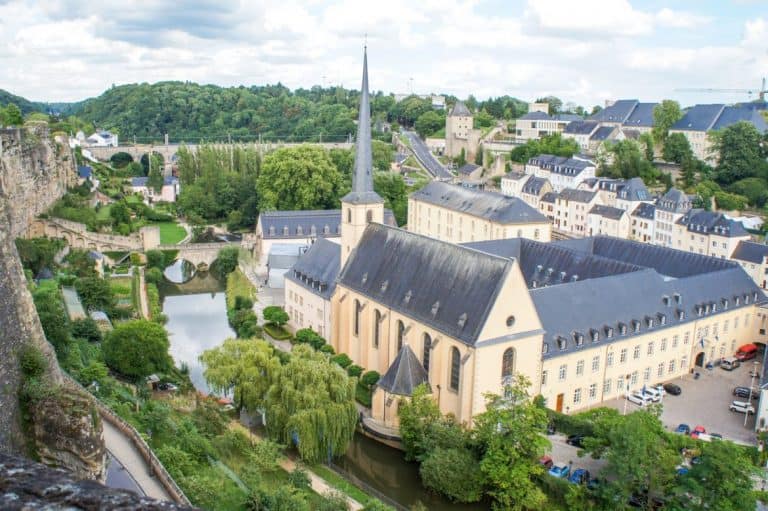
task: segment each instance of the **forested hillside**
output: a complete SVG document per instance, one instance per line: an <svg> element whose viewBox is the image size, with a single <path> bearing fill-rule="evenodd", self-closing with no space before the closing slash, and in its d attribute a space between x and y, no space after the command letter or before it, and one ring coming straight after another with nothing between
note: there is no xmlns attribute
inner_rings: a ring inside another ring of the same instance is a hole
<svg viewBox="0 0 768 511"><path fill-rule="evenodd" d="M46 110L46 104L39 102L33 102L2 89L0 89L0 107L10 104L15 104L20 110L23 115L36 111L45 112Z"/></svg>

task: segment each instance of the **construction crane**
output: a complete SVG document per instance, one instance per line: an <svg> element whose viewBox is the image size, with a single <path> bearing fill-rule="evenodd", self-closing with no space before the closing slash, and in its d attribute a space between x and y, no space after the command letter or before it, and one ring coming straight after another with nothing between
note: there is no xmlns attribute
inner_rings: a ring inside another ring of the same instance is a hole
<svg viewBox="0 0 768 511"><path fill-rule="evenodd" d="M694 92L717 93L743 93L747 94L751 97L756 93L761 101L765 101L765 96L768 91L766 88L766 78L763 78L759 89L740 89L718 88L679 88L674 90L677 92Z"/></svg>

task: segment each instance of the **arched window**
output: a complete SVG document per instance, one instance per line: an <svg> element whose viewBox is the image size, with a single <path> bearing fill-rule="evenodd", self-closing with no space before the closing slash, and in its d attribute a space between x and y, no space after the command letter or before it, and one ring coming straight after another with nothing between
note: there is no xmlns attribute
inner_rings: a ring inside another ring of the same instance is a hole
<svg viewBox="0 0 768 511"><path fill-rule="evenodd" d="M514 369L515 355L515 351L513 348L509 348L504 351L502 359L502 369L501 374L504 385L511 383L511 378L513 375Z"/></svg>
<svg viewBox="0 0 768 511"><path fill-rule="evenodd" d="M429 373L430 355L432 344L432 340L429 334L425 333L423 341L423 365L425 370Z"/></svg>
<svg viewBox="0 0 768 511"><path fill-rule="evenodd" d="M372 220L372 210L367 210L366 215L366 219L367 223L370 223Z"/></svg>
<svg viewBox="0 0 768 511"><path fill-rule="evenodd" d="M347 212L347 222L350 223L351 223L352 219L352 214L351 209L348 209Z"/></svg>
<svg viewBox="0 0 768 511"><path fill-rule="evenodd" d="M457 391L459 390L460 376L460 369L461 363L459 350L455 347L451 347L451 356L450 377L449 386L451 390Z"/></svg>
<svg viewBox="0 0 768 511"><path fill-rule="evenodd" d="M399 352L402 348L405 329L405 327L402 321L398 320L397 323L397 350L398 354Z"/></svg>
<svg viewBox="0 0 768 511"><path fill-rule="evenodd" d="M354 304L354 335L358 337L360 329L360 324L361 306L359 301L355 299Z"/></svg>
<svg viewBox="0 0 768 511"><path fill-rule="evenodd" d="M379 348L380 332L380 328L381 314L378 309L374 309L374 316L373 339L373 348Z"/></svg>

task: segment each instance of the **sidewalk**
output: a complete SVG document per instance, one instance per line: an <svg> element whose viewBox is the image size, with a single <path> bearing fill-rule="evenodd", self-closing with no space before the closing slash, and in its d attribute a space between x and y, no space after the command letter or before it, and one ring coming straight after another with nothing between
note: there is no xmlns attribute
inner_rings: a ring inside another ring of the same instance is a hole
<svg viewBox="0 0 768 511"><path fill-rule="evenodd" d="M106 420L102 420L104 434L105 444L112 456L120 462L146 496L161 500L173 502L173 500L159 481L149 473L148 467L141 455L136 451L133 445L128 438L121 434L119 430Z"/></svg>

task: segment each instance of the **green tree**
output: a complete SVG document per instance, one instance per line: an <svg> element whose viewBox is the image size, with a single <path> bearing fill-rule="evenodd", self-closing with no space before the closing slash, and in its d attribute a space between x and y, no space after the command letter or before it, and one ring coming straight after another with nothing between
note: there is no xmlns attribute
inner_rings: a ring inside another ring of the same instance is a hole
<svg viewBox="0 0 768 511"><path fill-rule="evenodd" d="M222 393L234 392L234 400L238 410L245 408L253 411L265 408L265 397L268 390L281 368L279 359L275 356L274 350L271 345L264 341L258 340L227 339L219 346L210 350L206 350L199 358L205 368L203 373L207 382L215 392Z"/></svg>
<svg viewBox="0 0 768 511"><path fill-rule="evenodd" d="M481 110L474 116L473 121L473 128L479 129L491 127L494 123L494 117L485 110Z"/></svg>
<svg viewBox="0 0 768 511"><path fill-rule="evenodd" d="M394 148L391 144L377 140L372 140L372 159L373 169L379 171L391 171L391 164L393 160Z"/></svg>
<svg viewBox="0 0 768 511"><path fill-rule="evenodd" d="M414 460L421 459L426 452L427 436L430 425L440 420L442 416L428 386L423 384L415 389L410 400L403 400L399 403L398 412L400 423L400 433L405 454L407 460Z"/></svg>
<svg viewBox="0 0 768 511"><path fill-rule="evenodd" d="M755 509L755 496L749 489L753 486L752 477L757 471L743 448L728 441L722 442L701 443L700 463L692 465L688 473L681 477L676 489L677 498L675 499L680 508L692 511L701 511L715 509L722 511L733 511Z"/></svg>
<svg viewBox="0 0 768 511"><path fill-rule="evenodd" d="M40 321L47 340L53 345L59 357L67 353L71 340L70 335L68 318L60 297L59 291L57 286L41 286L33 291L33 298L37 312Z"/></svg>
<svg viewBox="0 0 768 511"><path fill-rule="evenodd" d="M549 106L549 114L554 115L560 113L563 103L561 99L551 95L545 97L537 98L535 102L538 103L547 103Z"/></svg>
<svg viewBox="0 0 768 511"><path fill-rule="evenodd" d="M728 191L740 195L745 196L750 204L759 207L763 207L768 201L768 182L762 178L756 177L752 177L743 179L734 183L729 187Z"/></svg>
<svg viewBox="0 0 768 511"><path fill-rule="evenodd" d="M715 201L718 209L730 211L737 210L742 210L746 207L747 201L746 197L739 195L722 191L717 191L714 195Z"/></svg>
<svg viewBox="0 0 768 511"><path fill-rule="evenodd" d="M148 177L147 186L152 188L156 193L160 193L162 189L164 182L164 178L160 168L153 166L149 172Z"/></svg>
<svg viewBox="0 0 768 511"><path fill-rule="evenodd" d="M416 120L414 126L417 133L423 138L428 137L445 127L445 115L433 110L429 110L420 115Z"/></svg>
<svg viewBox="0 0 768 511"><path fill-rule="evenodd" d="M257 181L258 190L261 194L261 206L265 209L293 210L312 209L329 209L338 206L339 191L342 183L341 175L328 156L328 152L317 146L304 145L299 147L279 149L267 155Z"/></svg>
<svg viewBox="0 0 768 511"><path fill-rule="evenodd" d="M225 276L232 272L236 269L238 264L239 250L237 247L225 247L218 252L217 259L217 267L220 274Z"/></svg>
<svg viewBox="0 0 768 511"><path fill-rule="evenodd" d="M485 451L479 467L489 487L489 494L495 499L495 508L516 510L544 508L546 497L533 479L543 474L543 468L538 460L549 446L549 441L543 436L548 420L546 411L533 403L528 393L530 383L523 375L517 375L511 384L505 387L505 396L486 395L486 411L479 415L476 420L477 435L485 446Z"/></svg>
<svg viewBox="0 0 768 511"><path fill-rule="evenodd" d="M94 320L90 318L84 318L72 321L71 326L71 333L73 338L86 340L90 342L101 342L103 338L102 334Z"/></svg>
<svg viewBox="0 0 768 511"><path fill-rule="evenodd" d="M161 270L161 271L165 269L166 265L165 259L165 255L162 251L158 250L149 250L145 252L145 254L148 268L156 268Z"/></svg>
<svg viewBox="0 0 768 511"><path fill-rule="evenodd" d="M267 394L266 402L267 430L271 438L287 444L297 444L297 449L302 459L309 462L315 462L344 454L353 436L358 419L358 413L355 404L355 380L348 377L344 371L328 360L326 356L305 345L296 345L293 350L289 361L278 374Z"/></svg>
<svg viewBox="0 0 768 511"><path fill-rule="evenodd" d="M646 182L653 182L658 176L658 172L642 153L639 144L633 140L627 139L615 143L609 148L613 156L613 162L605 168L605 173L611 176L619 178L630 179L636 177L640 177Z"/></svg>
<svg viewBox="0 0 768 511"><path fill-rule="evenodd" d="M652 131L654 141L658 144L664 145L669 133L669 128L682 118L682 112L678 102L671 100L664 100L655 107L653 112L654 124Z"/></svg>
<svg viewBox="0 0 768 511"><path fill-rule="evenodd" d="M510 159L515 162L525 163L532 157L542 154L552 154L558 156L571 157L579 151L579 147L575 140L562 137L558 132L551 135L543 137L539 140L530 140L523 145L517 147L510 152Z"/></svg>
<svg viewBox="0 0 768 511"><path fill-rule="evenodd" d="M99 277L87 277L78 279L75 283L75 287L84 307L88 310L101 310L110 311L115 304L115 299L111 288L109 284L106 280Z"/></svg>
<svg viewBox="0 0 768 511"><path fill-rule="evenodd" d="M52 268L55 266L54 259L56 254L65 246L65 242L59 239L39 238L28 239L20 238L16 238L16 245L23 266L30 269L36 275L44 268Z"/></svg>
<svg viewBox="0 0 768 511"><path fill-rule="evenodd" d="M408 193L404 179L400 174L389 172L376 172L374 175L374 189L385 201L385 207L390 208L393 212L398 225L404 225L407 221L407 213Z"/></svg>
<svg viewBox="0 0 768 511"><path fill-rule="evenodd" d="M696 159L692 155L684 158L681 163L681 174L685 188L691 188L695 183L698 166Z"/></svg>
<svg viewBox="0 0 768 511"><path fill-rule="evenodd" d="M718 182L726 185L748 177L765 177L768 173L768 163L765 159L768 154L768 147L764 147L764 143L761 135L754 125L748 122L742 121L717 132L708 134L713 140L713 148L714 154L719 154L716 170Z"/></svg>
<svg viewBox="0 0 768 511"><path fill-rule="evenodd" d="M280 327L288 321L289 317L282 307L278 306L269 306L265 307L262 313L265 321L276 325Z"/></svg>
<svg viewBox="0 0 768 511"><path fill-rule="evenodd" d="M428 453L421 465L419 471L422 481L426 487L434 490L448 497L452 500L460 502L478 502L483 494L483 477L480 463L472 451L465 446L451 448L445 448L439 447Z"/></svg>
<svg viewBox="0 0 768 511"><path fill-rule="evenodd" d="M168 352L169 344L167 333L162 325L147 320L136 320L117 324L114 329L106 337L102 345L105 361L110 368L122 374L139 378L155 373L161 373L170 370L173 364Z"/></svg>
<svg viewBox="0 0 768 511"><path fill-rule="evenodd" d="M681 133L671 133L667 138L664 144L662 155L665 161L681 164L687 158L692 158L693 154L687 138Z"/></svg>
<svg viewBox="0 0 768 511"><path fill-rule="evenodd" d="M13 103L9 103L6 107L1 113L0 119L2 123L8 126L20 126L24 123L22 113L17 105Z"/></svg>
<svg viewBox="0 0 768 511"><path fill-rule="evenodd" d="M646 160L652 163L654 158L654 143L652 135L648 133L642 133L639 138L639 142L643 150L644 155Z"/></svg>
<svg viewBox="0 0 768 511"><path fill-rule="evenodd" d="M131 225L131 214L130 210L124 201L119 201L112 204L109 211L113 226L116 226L122 224Z"/></svg>

